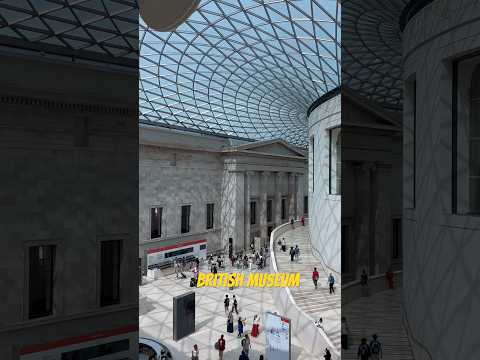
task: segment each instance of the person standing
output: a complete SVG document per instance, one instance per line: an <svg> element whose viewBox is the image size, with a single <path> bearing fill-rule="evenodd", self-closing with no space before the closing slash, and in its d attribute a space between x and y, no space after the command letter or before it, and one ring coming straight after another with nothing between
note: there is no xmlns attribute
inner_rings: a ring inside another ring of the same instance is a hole
<svg viewBox="0 0 480 360"><path fill-rule="evenodd" d="M257 337L259 333L259 326L258 319L258 315L255 315L253 319L252 325L251 336L253 337Z"/></svg>
<svg viewBox="0 0 480 360"><path fill-rule="evenodd" d="M196 344L194 344L192 353L191 360L199 360L199 352L198 345Z"/></svg>
<svg viewBox="0 0 480 360"><path fill-rule="evenodd" d="M239 317L238 320L237 324L238 328L238 337L241 337L243 334L243 329L244 325L243 321L241 317Z"/></svg>
<svg viewBox="0 0 480 360"><path fill-rule="evenodd" d="M314 269L312 273L312 280L314 284L316 290L318 285L319 274L316 267L314 267Z"/></svg>
<svg viewBox="0 0 480 360"><path fill-rule="evenodd" d="M368 296L368 276L364 268L361 275L360 282L362 291L362 296Z"/></svg>
<svg viewBox="0 0 480 360"><path fill-rule="evenodd" d="M228 314L229 308L230 299L228 297L228 293L225 297L224 302L225 313Z"/></svg>
<svg viewBox="0 0 480 360"><path fill-rule="evenodd" d="M246 354L247 356L249 355L249 351L251 346L251 343L248 334L246 334L244 339L242 339L242 346L243 350Z"/></svg>
<svg viewBox="0 0 480 360"><path fill-rule="evenodd" d="M213 269L212 273L215 274L217 274L218 270L217 271L217 267L214 263L213 265Z"/></svg>
<svg viewBox="0 0 480 360"><path fill-rule="evenodd" d="M361 341L361 343L358 348L357 355L357 360L369 360L371 356L370 348L367 342L366 338L362 338Z"/></svg>
<svg viewBox="0 0 480 360"><path fill-rule="evenodd" d="M238 316L238 303L236 298L234 294L233 297L232 313L234 310Z"/></svg>
<svg viewBox="0 0 480 360"><path fill-rule="evenodd" d="M229 333L233 333L233 313L231 312L229 312L227 318L227 332Z"/></svg>
<svg viewBox="0 0 480 360"><path fill-rule="evenodd" d="M386 279L388 288L390 289L394 289L394 274L390 267L385 274Z"/></svg>
<svg viewBox="0 0 480 360"><path fill-rule="evenodd" d="M299 260L300 250L298 246L299 245L296 245L295 250L295 256L297 261Z"/></svg>
<svg viewBox="0 0 480 360"><path fill-rule="evenodd" d="M301 221L302 226L305 226L305 219L303 215L302 214Z"/></svg>
<svg viewBox="0 0 480 360"><path fill-rule="evenodd" d="M325 351L324 359L327 360L331 360L332 356L331 358L331 354L329 350L329 349L326 348Z"/></svg>
<svg viewBox="0 0 480 360"><path fill-rule="evenodd" d="M293 230L294 228L294 218L291 218L290 223Z"/></svg>
<svg viewBox="0 0 480 360"><path fill-rule="evenodd" d="M291 262L293 262L294 261L295 251L293 247L293 245L290 249L289 255L290 253Z"/></svg>
<svg viewBox="0 0 480 360"><path fill-rule="evenodd" d="M371 356L372 360L378 360L383 358L382 347L381 343L379 342L377 338L378 338L377 334L373 334L372 336L373 340L370 343L370 348Z"/></svg>
<svg viewBox="0 0 480 360"><path fill-rule="evenodd" d="M219 353L219 360L223 360L223 355L226 345L225 340L223 334L222 334L220 338L215 345L215 348L218 349Z"/></svg>
<svg viewBox="0 0 480 360"><path fill-rule="evenodd" d="M334 286L335 280L331 272L328 278L329 290L330 295L335 293Z"/></svg>
<svg viewBox="0 0 480 360"><path fill-rule="evenodd" d="M239 360L249 360L249 358L247 354L243 351L242 350L241 356L240 354Z"/></svg>
<svg viewBox="0 0 480 360"><path fill-rule="evenodd" d="M345 317L341 317L341 345L342 349L348 349L348 342L349 330L347 322Z"/></svg>

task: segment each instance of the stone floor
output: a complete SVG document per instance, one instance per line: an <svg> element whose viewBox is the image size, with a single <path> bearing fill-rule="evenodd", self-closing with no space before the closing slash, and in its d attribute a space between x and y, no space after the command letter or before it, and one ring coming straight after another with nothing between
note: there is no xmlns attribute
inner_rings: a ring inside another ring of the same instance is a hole
<svg viewBox="0 0 480 360"><path fill-rule="evenodd" d="M353 359L357 360L357 351L361 338L364 337L370 342L373 334L377 334L380 342L383 348L383 359L400 360L409 360L413 359L412 353L407 335L402 324L401 299L401 289L393 289L380 292L368 297L363 297L353 301L345 306L343 309L342 315L346 317L350 332L349 341L350 345L348 350L342 350L342 359L347 360Z"/></svg>
<svg viewBox="0 0 480 360"><path fill-rule="evenodd" d="M284 238L287 245L287 252L282 252L278 246L275 246L275 254L278 270L281 272L299 272L301 275L301 287L291 289L293 297L297 305L315 320L317 320L322 317L324 324L324 329L327 335L339 352L340 350L340 341L341 295L340 284L335 285L335 294L329 294L329 288L327 282L328 274L323 268L319 259L312 254L309 236L308 226L295 225L295 229L288 230L280 238ZM300 256L298 261L291 262L289 252L290 247L298 245L300 249ZM316 267L320 277L318 283L318 288L316 291L311 278L312 272L314 267Z"/></svg>
<svg viewBox="0 0 480 360"><path fill-rule="evenodd" d="M218 359L218 353L214 348L214 344L222 333L226 338L226 350L224 354L224 360L238 360L241 350L240 339L234 334L226 334L226 317L223 306L223 299L228 292L230 299L234 293L238 299L240 316L247 318L246 332L250 332L254 314L262 314L268 311L277 311L271 293L271 289L265 288L237 288L231 291L226 288L195 288L196 296L196 333L177 342L173 340L173 321L172 317L173 305L173 297L193 290L189 286L190 274L187 274L187 279L176 279L175 275L164 275L159 279L154 281L150 280L140 287L139 293L140 299L140 336L156 339L163 343L171 350L174 360L189 360L194 343L199 346L200 354L200 360ZM292 334L292 360L312 360L320 358L320 354L308 354L303 351L300 341ZM257 360L260 354L264 354L265 344L265 337L262 331L262 324L260 324L260 336L252 339L252 349L250 353L250 360ZM237 315L234 316L235 332L236 328ZM268 265L264 272L271 272ZM205 266L201 271L208 272ZM232 270L227 266L226 272Z"/></svg>

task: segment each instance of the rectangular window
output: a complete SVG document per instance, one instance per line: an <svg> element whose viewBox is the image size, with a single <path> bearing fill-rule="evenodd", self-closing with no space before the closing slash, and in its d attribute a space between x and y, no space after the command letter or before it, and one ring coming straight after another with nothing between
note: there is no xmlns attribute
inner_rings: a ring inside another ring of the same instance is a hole
<svg viewBox="0 0 480 360"><path fill-rule="evenodd" d="M341 175L341 138L340 127L329 129L329 194L340 195Z"/></svg>
<svg viewBox="0 0 480 360"><path fill-rule="evenodd" d="M122 240L109 240L101 242L101 273L100 277L101 281L100 286L100 293L101 297L100 302L101 307L119 303L120 301L120 272L122 244Z"/></svg>
<svg viewBox="0 0 480 360"><path fill-rule="evenodd" d="M271 200L267 200L267 222L271 222L272 220L272 215L273 201Z"/></svg>
<svg viewBox="0 0 480 360"><path fill-rule="evenodd" d="M205 250L207 247L207 245L205 244L201 245L200 246L200 250Z"/></svg>
<svg viewBox="0 0 480 360"><path fill-rule="evenodd" d="M452 212L464 215L480 215L480 56L477 55L454 61L453 82L453 109L452 142L453 153L452 160Z"/></svg>
<svg viewBox="0 0 480 360"><path fill-rule="evenodd" d="M185 205L181 207L181 233L186 233L190 232L190 215L191 205Z"/></svg>
<svg viewBox="0 0 480 360"><path fill-rule="evenodd" d="M311 166L310 164L311 172L311 176L312 182L311 180L312 188L312 193L314 192L315 184L315 148L314 137L311 137L310 140L310 144L311 162Z"/></svg>
<svg viewBox="0 0 480 360"><path fill-rule="evenodd" d="M287 215L286 199L284 198L282 198L281 201L281 214L282 220L286 219Z"/></svg>
<svg viewBox="0 0 480 360"><path fill-rule="evenodd" d="M392 220L392 258L394 259L398 259L402 257L402 225L401 218L397 218Z"/></svg>
<svg viewBox="0 0 480 360"><path fill-rule="evenodd" d="M206 229L212 229L214 226L214 205L213 203L209 203L208 205L207 203L207 210Z"/></svg>
<svg viewBox="0 0 480 360"><path fill-rule="evenodd" d="M153 239L158 238L162 236L162 216L163 208L159 207L153 207L155 208L151 208L151 239Z"/></svg>
<svg viewBox="0 0 480 360"><path fill-rule="evenodd" d="M86 360L94 359L116 353L127 351L130 349L129 339L124 339L111 342L107 343L88 347L71 351L66 352L61 354L61 360L75 360L79 359Z"/></svg>
<svg viewBox="0 0 480 360"><path fill-rule="evenodd" d="M28 298L29 302L29 319L38 318L54 314L53 313L54 274L56 247L55 245L48 245L46 246L35 246L29 247L29 294Z"/></svg>
<svg viewBox="0 0 480 360"><path fill-rule="evenodd" d="M256 203L257 202L254 201L250 202L250 224L256 224Z"/></svg>
<svg viewBox="0 0 480 360"><path fill-rule="evenodd" d="M304 196L304 211L303 209L304 214L307 214L308 216L308 205L309 207L308 200L308 196Z"/></svg>
<svg viewBox="0 0 480 360"><path fill-rule="evenodd" d="M174 251L166 253L165 256L165 258L168 258L182 255L190 253L193 253L194 250L193 247L189 247L191 248L187 248Z"/></svg>

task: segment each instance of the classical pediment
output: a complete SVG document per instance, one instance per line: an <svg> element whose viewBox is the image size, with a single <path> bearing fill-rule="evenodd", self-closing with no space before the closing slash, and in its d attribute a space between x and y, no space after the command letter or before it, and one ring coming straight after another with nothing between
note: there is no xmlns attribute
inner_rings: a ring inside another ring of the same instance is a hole
<svg viewBox="0 0 480 360"><path fill-rule="evenodd" d="M263 141L259 141L246 144L230 148L225 150L227 152L245 153L275 156L299 157L303 158L307 155L300 150L290 145L286 142L277 138L276 140Z"/></svg>

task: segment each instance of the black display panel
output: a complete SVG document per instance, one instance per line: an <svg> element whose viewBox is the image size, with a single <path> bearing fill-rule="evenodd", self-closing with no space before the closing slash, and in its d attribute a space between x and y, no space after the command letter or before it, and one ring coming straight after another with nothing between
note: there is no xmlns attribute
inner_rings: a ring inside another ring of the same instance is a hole
<svg viewBox="0 0 480 360"><path fill-rule="evenodd" d="M173 339L177 341L195 332L195 292L191 292L173 298Z"/></svg>

